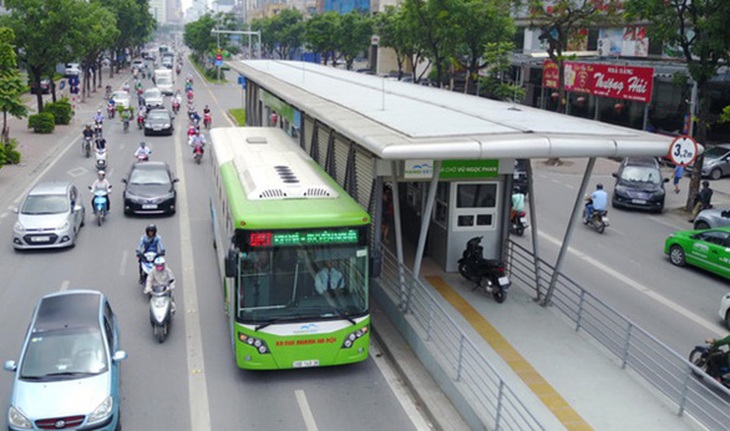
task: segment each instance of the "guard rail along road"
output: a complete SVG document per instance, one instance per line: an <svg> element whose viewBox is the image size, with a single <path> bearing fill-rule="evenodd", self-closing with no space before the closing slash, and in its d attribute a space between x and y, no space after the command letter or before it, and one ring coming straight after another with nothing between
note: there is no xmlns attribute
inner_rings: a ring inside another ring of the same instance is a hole
<svg viewBox="0 0 730 431"><path fill-rule="evenodd" d="M429 289L413 276L410 270L397 262L396 257L387 249L382 247L382 273L375 279L376 287L372 293L401 330L415 352L471 427L498 430L543 430L548 429L528 409L505 380L437 301ZM631 370L666 399L667 405L676 409L678 415L689 415L701 425L711 430L725 429L730 420L730 391L711 379L699 380L696 373L703 373L687 360L602 301L583 289L568 277L560 273L550 304L572 323L577 331L582 331L605 348L622 368ZM506 259L512 282L534 292L536 300L543 297L555 268L541 259L536 260L528 249L509 240Z"/></svg>

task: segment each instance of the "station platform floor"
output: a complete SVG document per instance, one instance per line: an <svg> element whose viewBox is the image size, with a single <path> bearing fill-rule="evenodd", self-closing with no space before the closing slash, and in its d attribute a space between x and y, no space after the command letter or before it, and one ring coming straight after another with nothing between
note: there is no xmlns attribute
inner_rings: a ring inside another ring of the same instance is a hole
<svg viewBox="0 0 730 431"><path fill-rule="evenodd" d="M506 301L500 305L483 291L472 291L472 284L456 273L444 273L438 265L426 258L423 263L420 279L451 317L477 346L510 387L517 392L527 408L548 430L697 430L705 428L686 415L679 416L676 409L663 401L661 394L621 367L599 344L580 332L576 332L569 321L550 306L544 307L535 302L528 291L513 282ZM394 360L431 421L433 429L454 430L469 428L453 407L446 405L446 400L407 344L378 303L372 306L374 335L382 341L382 347ZM405 262L411 267L413 250L405 247Z"/></svg>

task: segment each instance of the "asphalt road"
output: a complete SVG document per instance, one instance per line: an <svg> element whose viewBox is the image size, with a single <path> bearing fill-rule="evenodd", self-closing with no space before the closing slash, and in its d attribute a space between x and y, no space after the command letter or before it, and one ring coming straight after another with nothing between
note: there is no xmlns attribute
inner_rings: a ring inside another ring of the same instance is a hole
<svg viewBox="0 0 730 431"><path fill-rule="evenodd" d="M73 181L83 194L88 217L75 248L61 251L14 252L10 241L14 217L8 208L0 208L0 238L6 238L6 247L0 247L0 265L3 270L0 289L4 305L0 320L0 359L16 359L34 306L41 295L61 289L90 288L106 293L117 315L121 330L121 346L130 356L122 365L122 421L127 430L239 430L243 429L320 430L425 429L425 423L408 395L397 389L397 378L383 356L373 355L365 362L351 366L272 372L249 372L235 368L225 316L221 284L216 265L208 207L212 180L210 160L204 157L202 165L195 165L184 138L186 121L177 117L174 137L146 137L134 126L125 134L118 119L105 121L104 131L110 148L108 177L112 183L111 213L103 227L93 225L90 209L91 194L86 190L95 178L93 159L81 156L79 139L74 140L57 160L37 180L65 179ZM134 250L146 224L156 222L168 250L167 259L178 280L176 293L177 311L169 339L160 345L155 341L149 323L146 299L136 281L137 271ZM170 217L125 217L122 212L122 178L133 161L134 150L143 138L153 150L151 160L166 160L180 179L177 215ZM235 85L209 85L195 74L196 104L200 112L206 103L212 108L214 125L229 125L224 110L242 106L240 88ZM13 376L4 371L0 376L0 405L6 406ZM95 106L80 105L76 121L79 126L95 112ZM22 196L22 190L1 190L2 199ZM182 76L191 71L187 66Z"/></svg>
<svg viewBox="0 0 730 431"><path fill-rule="evenodd" d="M665 211L661 214L609 208L610 225L602 236L585 226L578 219L562 271L586 289L608 303L684 357L694 345L702 343L705 338L723 336L728 332L718 315L720 299L728 290L728 281L701 270L690 267L679 268L672 265L663 253L664 241L671 232L693 228L678 209L686 199L685 193L674 194L669 182ZM576 198L583 172L581 166L559 168L547 167L539 161L532 161L535 178L539 252L545 260L554 263L565 233L569 214ZM610 174L619 165L603 159L597 163L589 185L589 190L593 190L598 182L603 183L610 195L615 181ZM728 204L728 197L717 193L712 202ZM515 238L521 244L531 244L529 229L523 238ZM680 186L686 190L690 179L685 178ZM716 181L713 187L726 187ZM670 176L672 171L666 170L665 175ZM568 161L579 164L585 161Z"/></svg>

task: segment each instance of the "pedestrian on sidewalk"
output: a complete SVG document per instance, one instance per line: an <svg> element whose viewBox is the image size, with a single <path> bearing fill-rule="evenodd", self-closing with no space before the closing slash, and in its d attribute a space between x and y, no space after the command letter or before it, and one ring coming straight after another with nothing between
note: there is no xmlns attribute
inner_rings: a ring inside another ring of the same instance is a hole
<svg viewBox="0 0 730 431"><path fill-rule="evenodd" d="M684 173L684 166L679 164L675 166L673 181L674 186L674 190L677 195L680 191L680 190L678 186L680 179L683 177Z"/></svg>
<svg viewBox="0 0 730 431"><path fill-rule="evenodd" d="M690 216L691 218L687 221L694 222L694 220L701 210L706 209L712 208L711 199L713 194L713 190L709 186L709 181L705 180L702 183L702 188L697 194L694 199L694 205Z"/></svg>

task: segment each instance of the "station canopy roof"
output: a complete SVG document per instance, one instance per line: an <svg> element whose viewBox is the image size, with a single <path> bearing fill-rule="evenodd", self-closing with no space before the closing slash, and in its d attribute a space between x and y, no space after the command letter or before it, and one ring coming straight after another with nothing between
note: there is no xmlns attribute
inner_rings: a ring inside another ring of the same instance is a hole
<svg viewBox="0 0 730 431"><path fill-rule="evenodd" d="M328 125L382 159L435 159L556 158L644 156L666 156L673 138L628 128L547 111L513 103L492 100L436 88L428 87L306 62L271 60L247 60L228 63L231 67L285 102Z"/></svg>

